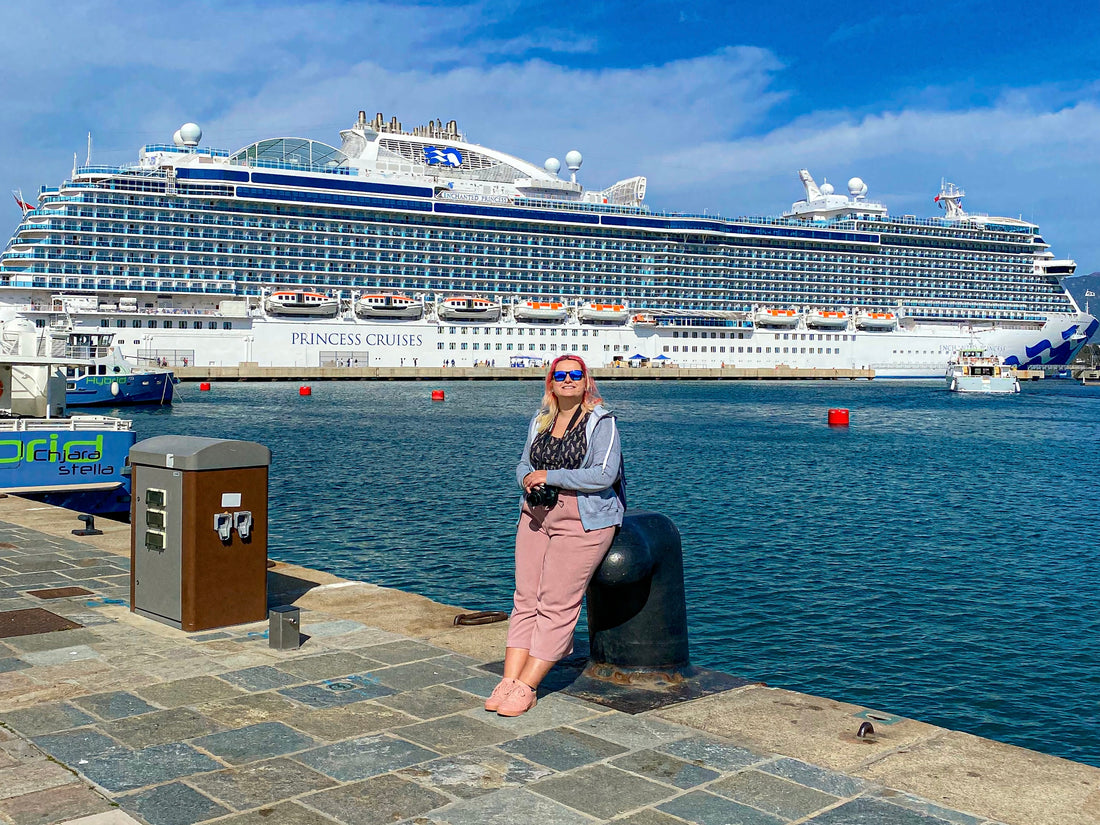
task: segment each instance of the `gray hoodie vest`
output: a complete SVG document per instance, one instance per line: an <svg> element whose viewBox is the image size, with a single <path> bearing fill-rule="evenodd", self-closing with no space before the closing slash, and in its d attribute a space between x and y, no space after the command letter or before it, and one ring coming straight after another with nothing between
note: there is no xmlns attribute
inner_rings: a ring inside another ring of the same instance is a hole
<svg viewBox="0 0 1100 825"><path fill-rule="evenodd" d="M621 525L625 508L625 481L622 477L622 453L615 417L600 404L592 412L586 424L587 449L581 469L559 469L547 471L547 484L566 490L575 491L582 525L586 531ZM521 487L524 477L534 470L529 459L532 443L537 433L537 413L531 420L522 455L516 470L517 480Z"/></svg>

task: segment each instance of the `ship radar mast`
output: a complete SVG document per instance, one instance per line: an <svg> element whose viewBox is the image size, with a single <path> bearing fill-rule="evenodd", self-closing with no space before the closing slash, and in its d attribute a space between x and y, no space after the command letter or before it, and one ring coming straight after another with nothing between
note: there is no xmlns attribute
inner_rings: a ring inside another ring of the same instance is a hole
<svg viewBox="0 0 1100 825"><path fill-rule="evenodd" d="M968 215L961 206L961 200L965 196L965 192L952 183L946 181L946 179L941 179L941 191L933 200L945 211L944 220L964 220Z"/></svg>
<svg viewBox="0 0 1100 825"><path fill-rule="evenodd" d="M570 171L571 175L571 181L576 184L576 174L582 165L583 159L582 154L576 150L571 150L565 155L565 160L567 167Z"/></svg>

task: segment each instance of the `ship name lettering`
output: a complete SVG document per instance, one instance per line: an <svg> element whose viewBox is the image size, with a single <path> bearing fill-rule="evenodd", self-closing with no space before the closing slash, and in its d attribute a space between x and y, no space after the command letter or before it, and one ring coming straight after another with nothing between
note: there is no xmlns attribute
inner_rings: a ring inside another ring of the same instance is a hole
<svg viewBox="0 0 1100 825"><path fill-rule="evenodd" d="M94 440L71 440L62 445L58 445L58 434L51 434L48 438L34 439L24 443L18 439L0 440L0 465L17 464L25 460L29 462L55 463L66 462L74 466L78 464L90 466L103 458L103 436L99 435ZM60 474L69 474L76 469L67 472L63 463L59 469ZM11 454L7 454L8 449L12 450Z"/></svg>
<svg viewBox="0 0 1100 825"><path fill-rule="evenodd" d="M291 336L291 345L308 346L336 346L345 347L360 346L399 347L412 347L421 346L423 342L423 335L406 333L345 333L293 332Z"/></svg>

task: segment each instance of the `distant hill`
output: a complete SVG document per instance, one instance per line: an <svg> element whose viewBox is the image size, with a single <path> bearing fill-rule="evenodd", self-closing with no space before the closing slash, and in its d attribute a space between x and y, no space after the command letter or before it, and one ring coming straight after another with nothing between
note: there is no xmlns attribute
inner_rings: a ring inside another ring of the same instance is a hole
<svg viewBox="0 0 1100 825"><path fill-rule="evenodd" d="M1100 272L1094 272L1089 274L1074 275L1063 279L1062 283L1072 296L1080 308L1084 310L1087 301L1091 315L1100 317ZM1090 296L1085 293L1092 293Z"/></svg>

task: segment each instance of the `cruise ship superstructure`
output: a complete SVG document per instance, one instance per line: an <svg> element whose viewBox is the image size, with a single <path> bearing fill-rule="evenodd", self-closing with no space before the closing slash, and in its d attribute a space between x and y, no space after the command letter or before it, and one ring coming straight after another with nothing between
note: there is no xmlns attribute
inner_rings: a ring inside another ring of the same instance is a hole
<svg viewBox="0 0 1100 825"><path fill-rule="evenodd" d="M70 181L41 191L0 258L0 321L24 316L40 327L107 328L124 354L171 365L434 366L547 360L574 351L596 367L643 357L683 366L873 368L879 376L939 377L960 347L977 346L1007 364L1028 365L1068 362L1100 324L1078 308L1059 282L1075 263L1054 258L1036 225L1019 219L971 215L962 209L962 190L944 182L938 197L941 217L890 216L885 206L867 199L864 181L852 177L844 195L800 170L805 196L781 217L735 218L651 212L645 205L646 179L639 176L593 191L576 182L582 156L571 152L542 166L469 142L451 120L405 131L399 122L360 114L338 148L307 138L261 140L234 153L200 147L201 129L183 125L171 144L146 145L133 165L74 167Z"/></svg>

